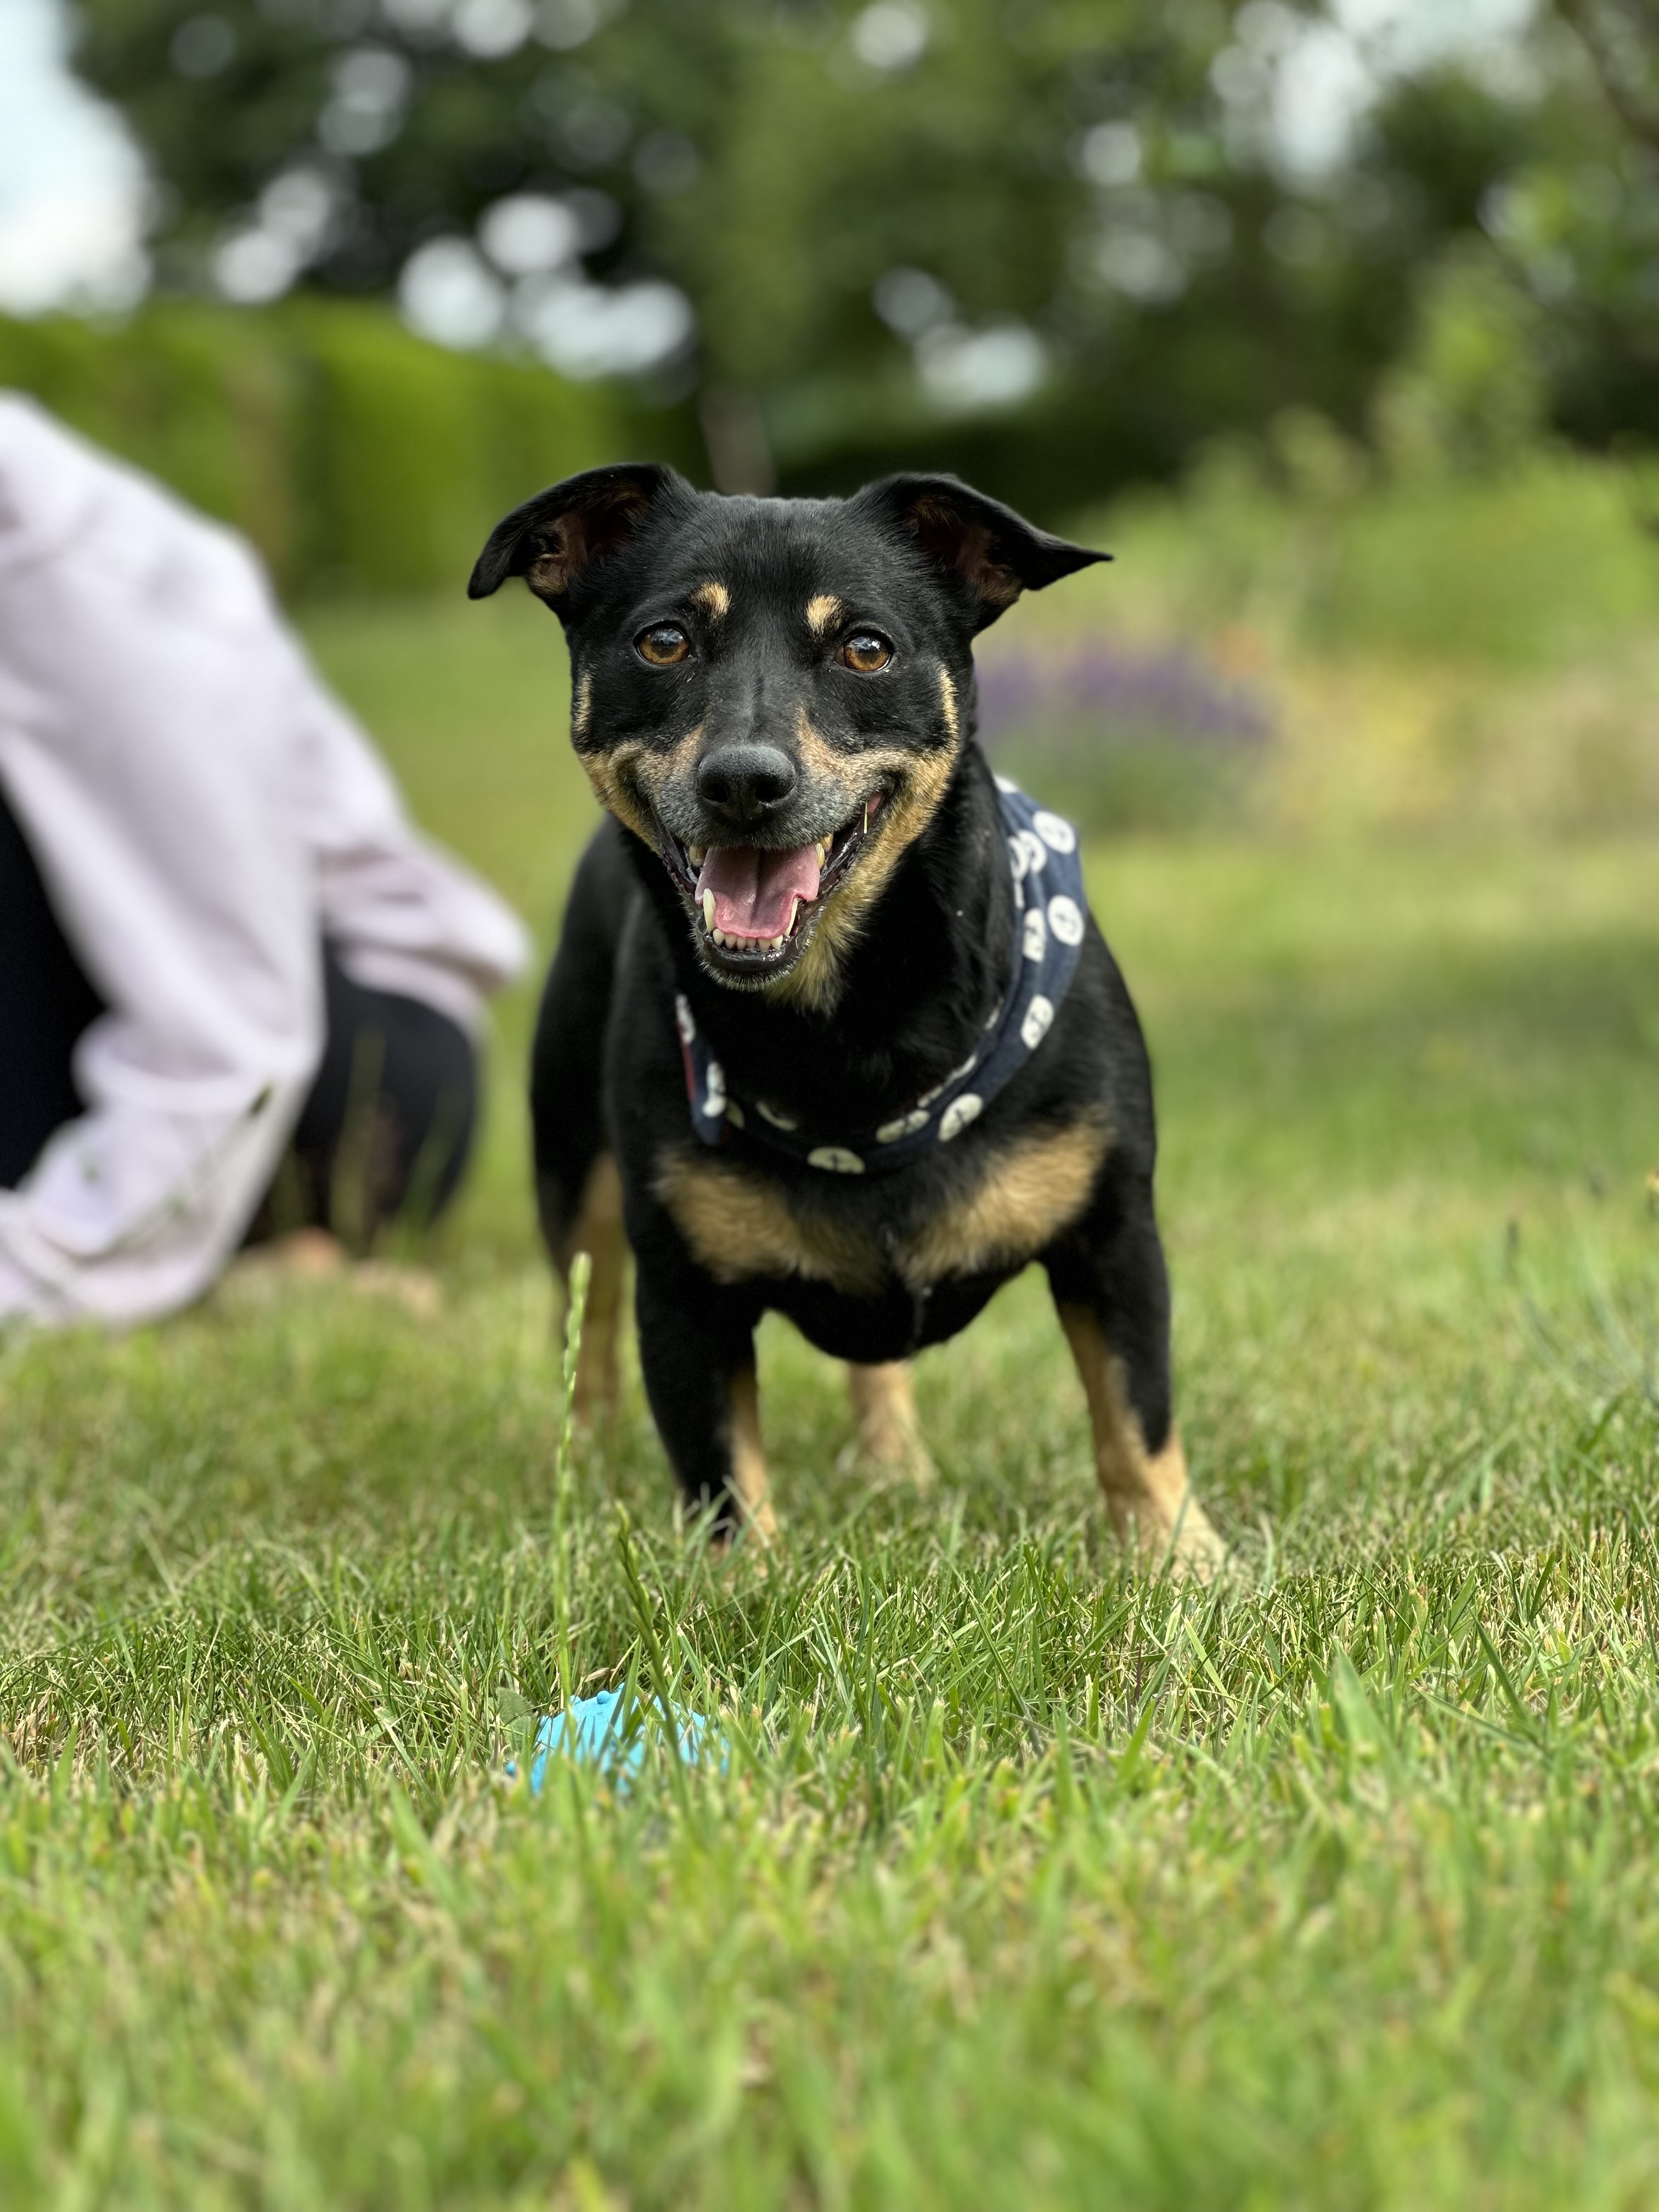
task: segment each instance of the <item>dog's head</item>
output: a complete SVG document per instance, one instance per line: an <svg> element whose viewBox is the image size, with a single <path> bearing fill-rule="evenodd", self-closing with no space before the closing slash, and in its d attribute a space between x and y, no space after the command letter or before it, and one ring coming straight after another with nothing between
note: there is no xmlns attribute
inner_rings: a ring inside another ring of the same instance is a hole
<svg viewBox="0 0 1659 2212"><path fill-rule="evenodd" d="M478 599L519 574L561 618L571 652L574 744L603 804L658 854L682 900L700 959L720 982L829 1005L839 966L904 852L933 818L960 759L972 678L971 639L1019 596L1105 556L1051 537L951 477L907 475L884 479L844 501L764 500L701 494L665 467L645 464L594 469L547 490L507 515L487 541L468 588Z"/></svg>

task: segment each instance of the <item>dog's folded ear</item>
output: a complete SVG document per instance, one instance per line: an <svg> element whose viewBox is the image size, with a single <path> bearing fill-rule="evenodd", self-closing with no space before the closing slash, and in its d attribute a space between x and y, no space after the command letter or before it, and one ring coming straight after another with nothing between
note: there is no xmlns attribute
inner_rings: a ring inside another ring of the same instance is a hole
<svg viewBox="0 0 1659 2212"><path fill-rule="evenodd" d="M1038 529L1014 511L949 475L902 473L880 480L857 494L848 505L906 533L928 559L963 581L972 598L977 630L994 621L1026 589L1039 589L1085 567L1110 559L1111 556L1073 544Z"/></svg>
<svg viewBox="0 0 1659 2212"><path fill-rule="evenodd" d="M611 465L589 470L545 489L509 514L493 531L473 568L468 585L468 597L476 599L492 595L510 575L524 574L532 591L560 612L574 580L591 564L621 549L635 535L652 506L674 492L690 489L674 471L657 463Z"/></svg>

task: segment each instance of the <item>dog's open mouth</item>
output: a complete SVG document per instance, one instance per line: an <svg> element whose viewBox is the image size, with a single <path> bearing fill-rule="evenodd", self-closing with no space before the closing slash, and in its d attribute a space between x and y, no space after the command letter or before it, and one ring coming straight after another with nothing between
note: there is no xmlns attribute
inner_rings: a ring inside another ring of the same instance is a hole
<svg viewBox="0 0 1659 2212"><path fill-rule="evenodd" d="M789 964L828 899L844 881L884 802L884 793L869 794L848 823L815 843L783 849L738 844L689 845L665 832L665 860L693 908L705 956L719 969L755 975Z"/></svg>

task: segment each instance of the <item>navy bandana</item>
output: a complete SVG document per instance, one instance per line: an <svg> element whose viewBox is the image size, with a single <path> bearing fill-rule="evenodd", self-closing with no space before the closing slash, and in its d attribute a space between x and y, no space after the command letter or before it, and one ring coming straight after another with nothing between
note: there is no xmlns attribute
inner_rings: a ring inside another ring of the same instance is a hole
<svg viewBox="0 0 1659 2212"><path fill-rule="evenodd" d="M726 1144L733 1129L817 1170L843 1174L878 1173L907 1164L938 1144L951 1142L978 1117L993 1097L1042 1043L1073 977L1085 933L1086 907L1076 830L1000 776L996 778L1013 880L1014 924L1011 981L977 1048L945 1081L891 1121L866 1133L831 1137L811 1131L765 1101L738 1099L728 1091L724 1070L699 1031L685 997L677 994L676 1007L692 1124L699 1138L710 1146Z"/></svg>

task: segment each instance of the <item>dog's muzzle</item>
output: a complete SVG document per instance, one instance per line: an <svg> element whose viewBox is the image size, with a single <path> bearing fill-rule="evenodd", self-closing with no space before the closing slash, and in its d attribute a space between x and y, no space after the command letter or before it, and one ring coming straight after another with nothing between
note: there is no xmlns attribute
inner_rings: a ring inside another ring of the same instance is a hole
<svg viewBox="0 0 1659 2212"><path fill-rule="evenodd" d="M811 844L787 848L735 842L703 846L683 842L664 830L663 858L691 908L704 957L716 973L749 979L781 971L797 956L817 915L847 876L884 801L885 794L875 792L861 802L858 813L838 830Z"/></svg>

